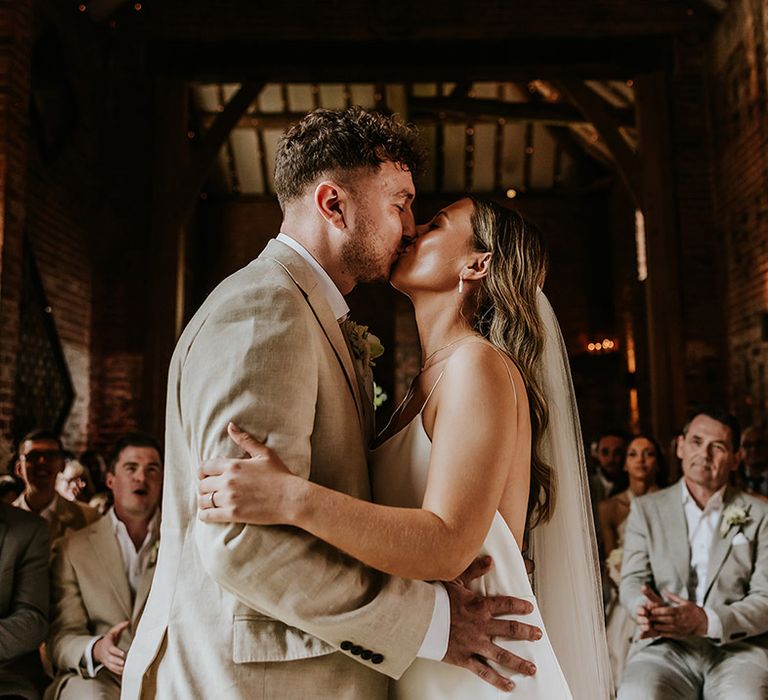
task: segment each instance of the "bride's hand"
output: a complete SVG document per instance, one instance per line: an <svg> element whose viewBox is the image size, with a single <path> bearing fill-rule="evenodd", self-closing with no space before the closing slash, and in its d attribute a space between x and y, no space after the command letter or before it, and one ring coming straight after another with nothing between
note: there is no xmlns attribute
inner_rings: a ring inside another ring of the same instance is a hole
<svg viewBox="0 0 768 700"><path fill-rule="evenodd" d="M272 450L230 422L227 428L230 438L251 457L240 459L216 458L202 462L198 472L198 516L201 521L211 523L224 523L233 522L262 525L279 524L292 524L292 504L304 480L294 476Z"/></svg>

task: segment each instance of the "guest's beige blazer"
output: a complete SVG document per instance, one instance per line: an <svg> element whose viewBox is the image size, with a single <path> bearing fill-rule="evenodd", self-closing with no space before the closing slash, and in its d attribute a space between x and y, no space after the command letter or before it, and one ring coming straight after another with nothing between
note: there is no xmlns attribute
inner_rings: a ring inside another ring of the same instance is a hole
<svg viewBox="0 0 768 700"><path fill-rule="evenodd" d="M52 613L48 651L52 663L57 671L52 690L46 694L46 698L57 698L62 687L72 675L82 675L85 650L94 636L104 635L114 626L128 619L133 624L121 634L119 648L127 651L132 641L133 633L145 604L155 568L150 565L133 597L111 517L105 516L89 526L62 539L54 547L52 569Z"/></svg>
<svg viewBox="0 0 768 700"><path fill-rule="evenodd" d="M166 448L161 546L155 580L126 665L122 698L385 698L385 675L398 678L415 658L431 619L435 596L430 584L388 577L370 569L306 533L293 528L201 524L197 518L196 473L201 460L217 455L240 454L226 436L229 419L273 447L296 474L360 498L370 498L363 394L352 359L339 326L321 292L315 274L297 253L278 241L271 241L259 258L224 281L203 304L181 336L171 361L167 401Z"/></svg>
<svg viewBox="0 0 768 700"><path fill-rule="evenodd" d="M723 623L723 638L708 640L718 646L741 642L768 649L768 502L728 486L723 501L724 511L733 506L740 508L745 516L745 523L724 528L725 534L721 533L722 518L712 539L703 605L713 609ZM643 584L650 583L660 594L665 588L683 598L689 599L690 551L680 481L671 487L633 500L625 534L620 595L622 603L633 617L645 598L641 591ZM633 651L658 641L653 638L633 642Z"/></svg>

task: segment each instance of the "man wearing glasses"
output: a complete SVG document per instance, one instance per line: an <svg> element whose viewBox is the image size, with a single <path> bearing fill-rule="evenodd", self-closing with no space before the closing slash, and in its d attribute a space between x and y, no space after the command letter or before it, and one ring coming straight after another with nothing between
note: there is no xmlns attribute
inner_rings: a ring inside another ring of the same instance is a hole
<svg viewBox="0 0 768 700"><path fill-rule="evenodd" d="M50 431L36 430L24 436L19 443L18 456L15 468L17 476L22 479L26 489L12 505L38 515L48 521L51 543L71 530L79 530L100 517L97 511L81 503L68 501L60 496L55 489L57 475L63 470L64 464L62 445L59 436Z"/></svg>

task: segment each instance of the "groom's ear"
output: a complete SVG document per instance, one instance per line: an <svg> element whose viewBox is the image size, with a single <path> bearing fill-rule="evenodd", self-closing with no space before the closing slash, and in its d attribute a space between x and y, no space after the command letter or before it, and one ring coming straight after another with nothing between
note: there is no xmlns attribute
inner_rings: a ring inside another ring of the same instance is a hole
<svg viewBox="0 0 768 700"><path fill-rule="evenodd" d="M323 181L317 185L314 195L314 202L317 209L323 218L330 224L338 229L342 229L346 228L347 224L345 217L346 191L338 185L332 181Z"/></svg>

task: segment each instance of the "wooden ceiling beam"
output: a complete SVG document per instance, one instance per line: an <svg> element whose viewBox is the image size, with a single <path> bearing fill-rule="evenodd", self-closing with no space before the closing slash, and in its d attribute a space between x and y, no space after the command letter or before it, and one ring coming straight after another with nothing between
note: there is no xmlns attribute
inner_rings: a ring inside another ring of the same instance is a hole
<svg viewBox="0 0 768 700"><path fill-rule="evenodd" d="M591 122L610 151L616 163L619 173L635 203L639 208L643 208L643 191L641 177L641 165L639 156L631 148L620 131L622 124L615 118L609 105L596 93L581 81L565 80L558 83L561 90L579 109L587 120Z"/></svg>
<svg viewBox="0 0 768 700"><path fill-rule="evenodd" d="M639 73L669 66L672 60L672 42L668 37L651 36L640 38L589 40L584 39L497 41L435 41L418 44L410 41L262 42L150 42L146 51L147 69L152 72L198 82L240 82L247 81L316 83L387 82L453 82L553 80L563 78L606 80L626 80Z"/></svg>

